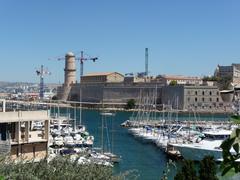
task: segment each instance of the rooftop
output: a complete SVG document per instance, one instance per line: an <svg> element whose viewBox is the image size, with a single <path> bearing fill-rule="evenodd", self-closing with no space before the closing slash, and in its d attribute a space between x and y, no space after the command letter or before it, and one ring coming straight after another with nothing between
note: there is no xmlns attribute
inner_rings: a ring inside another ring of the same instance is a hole
<svg viewBox="0 0 240 180"><path fill-rule="evenodd" d="M177 80L201 80L201 78L199 77L192 77L188 76L176 75L160 75L157 77L163 78Z"/></svg>
<svg viewBox="0 0 240 180"><path fill-rule="evenodd" d="M50 120L49 112L47 111L17 111L15 112L0 112L0 123L20 122L29 121L37 121Z"/></svg>
<svg viewBox="0 0 240 180"><path fill-rule="evenodd" d="M123 76L123 75L117 72L97 72L93 73L89 73L85 75L84 76L84 77L89 76L105 76L110 75L116 73Z"/></svg>

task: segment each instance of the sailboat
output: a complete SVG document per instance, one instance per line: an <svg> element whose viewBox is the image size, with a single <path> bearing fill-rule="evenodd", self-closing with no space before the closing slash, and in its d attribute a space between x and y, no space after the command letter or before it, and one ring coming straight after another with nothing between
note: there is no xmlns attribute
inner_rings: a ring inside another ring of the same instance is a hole
<svg viewBox="0 0 240 180"><path fill-rule="evenodd" d="M102 122L101 141L102 146L101 149L101 153L106 156L110 158L110 160L112 163L116 163L120 162L121 158L121 157L113 153L113 123L115 115L115 113L106 111L104 111L100 113ZM109 129L108 125L111 123L112 123L111 134L111 143L110 140L109 133ZM104 133L106 136L107 147L105 149L104 142Z"/></svg>

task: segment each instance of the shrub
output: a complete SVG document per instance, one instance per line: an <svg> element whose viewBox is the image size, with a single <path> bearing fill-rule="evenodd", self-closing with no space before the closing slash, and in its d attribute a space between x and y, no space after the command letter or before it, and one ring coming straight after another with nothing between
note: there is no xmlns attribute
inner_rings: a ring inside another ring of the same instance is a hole
<svg viewBox="0 0 240 180"><path fill-rule="evenodd" d="M216 175L216 170L217 168L213 157L211 156L206 156L200 163L199 175L199 179L202 180L216 180L218 179Z"/></svg>
<svg viewBox="0 0 240 180"><path fill-rule="evenodd" d="M177 85L177 81L176 80L172 80L169 84L171 86L176 86Z"/></svg>
<svg viewBox="0 0 240 180"><path fill-rule="evenodd" d="M175 177L174 176L174 180L198 180L198 178L196 174L196 171L194 167L194 162L190 160L185 160L181 171L177 173Z"/></svg>
<svg viewBox="0 0 240 180"><path fill-rule="evenodd" d="M128 100L126 105L126 109L134 109L135 107L136 101L133 99L129 99L131 100Z"/></svg>
<svg viewBox="0 0 240 180"><path fill-rule="evenodd" d="M31 161L25 162L21 161L17 163L7 159L7 164L5 159L2 158L0 161L0 174L3 175L4 179L17 179L21 180L29 179L38 180L42 179L46 180L65 179L71 180L74 179L78 179L87 180L91 179L98 180L107 179L111 180L116 179L123 179L123 176L114 176L112 172L112 168L100 165L92 164L82 165L78 163L78 159L72 161L67 157L57 157L48 163L46 159L42 160L39 162L35 162Z"/></svg>

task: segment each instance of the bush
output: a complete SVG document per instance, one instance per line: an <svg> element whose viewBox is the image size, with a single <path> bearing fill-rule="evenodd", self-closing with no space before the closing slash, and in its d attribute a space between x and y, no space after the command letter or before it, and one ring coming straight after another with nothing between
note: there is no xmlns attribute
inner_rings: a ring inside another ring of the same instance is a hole
<svg viewBox="0 0 240 180"><path fill-rule="evenodd" d="M200 163L199 176L197 176L194 164L194 162L190 160L185 160L181 171L177 173L175 177L174 176L174 180L212 180L217 180L216 171L217 168L213 157L209 156L205 156L201 162L200 160Z"/></svg>
<svg viewBox="0 0 240 180"><path fill-rule="evenodd" d="M169 84L171 86L176 86L177 85L177 81L176 80L172 80Z"/></svg>
<svg viewBox="0 0 240 180"><path fill-rule="evenodd" d="M2 158L0 161L0 174L3 175L4 179L14 179L25 180L29 179L38 180L42 179L46 180L65 179L71 180L73 179L90 180L88 179L100 180L107 179L111 180L116 179L123 179L123 176L114 176L112 172L112 168L100 165L93 164L83 165L79 164L76 159L76 161L71 161L70 158L64 157L58 157L47 163L46 159L42 160L39 162L27 161L29 162L23 162L23 161L15 163L11 160L7 160L7 164L5 159Z"/></svg>
<svg viewBox="0 0 240 180"><path fill-rule="evenodd" d="M239 145L240 139L240 128L236 128L232 133L230 137L224 141L223 142L220 147L223 149L222 153L223 157L223 161L221 165L222 171L222 176L224 176L224 175L232 170L234 170L236 174L240 172L240 163L236 161L240 159L240 143ZM231 149L235 150L234 151L234 153L231 152Z"/></svg>
<svg viewBox="0 0 240 180"><path fill-rule="evenodd" d="M202 180L216 180L218 179L216 175L216 170L217 168L213 157L211 156L206 156L200 163L199 175L199 179Z"/></svg>
<svg viewBox="0 0 240 180"><path fill-rule="evenodd" d="M133 99L129 99L131 100L128 100L126 105L126 109L134 109L135 107L136 101Z"/></svg>
<svg viewBox="0 0 240 180"><path fill-rule="evenodd" d="M181 171L177 173L175 177L174 176L174 180L198 180L194 166L194 162L190 160L185 160Z"/></svg>

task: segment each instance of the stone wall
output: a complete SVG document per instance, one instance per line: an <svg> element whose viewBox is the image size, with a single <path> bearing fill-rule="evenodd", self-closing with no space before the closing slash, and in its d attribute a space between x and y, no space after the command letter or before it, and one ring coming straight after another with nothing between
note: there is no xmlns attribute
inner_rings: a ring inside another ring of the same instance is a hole
<svg viewBox="0 0 240 180"><path fill-rule="evenodd" d="M163 104L171 107L175 109L184 109L184 86L164 86L162 89L161 100L161 104Z"/></svg>

